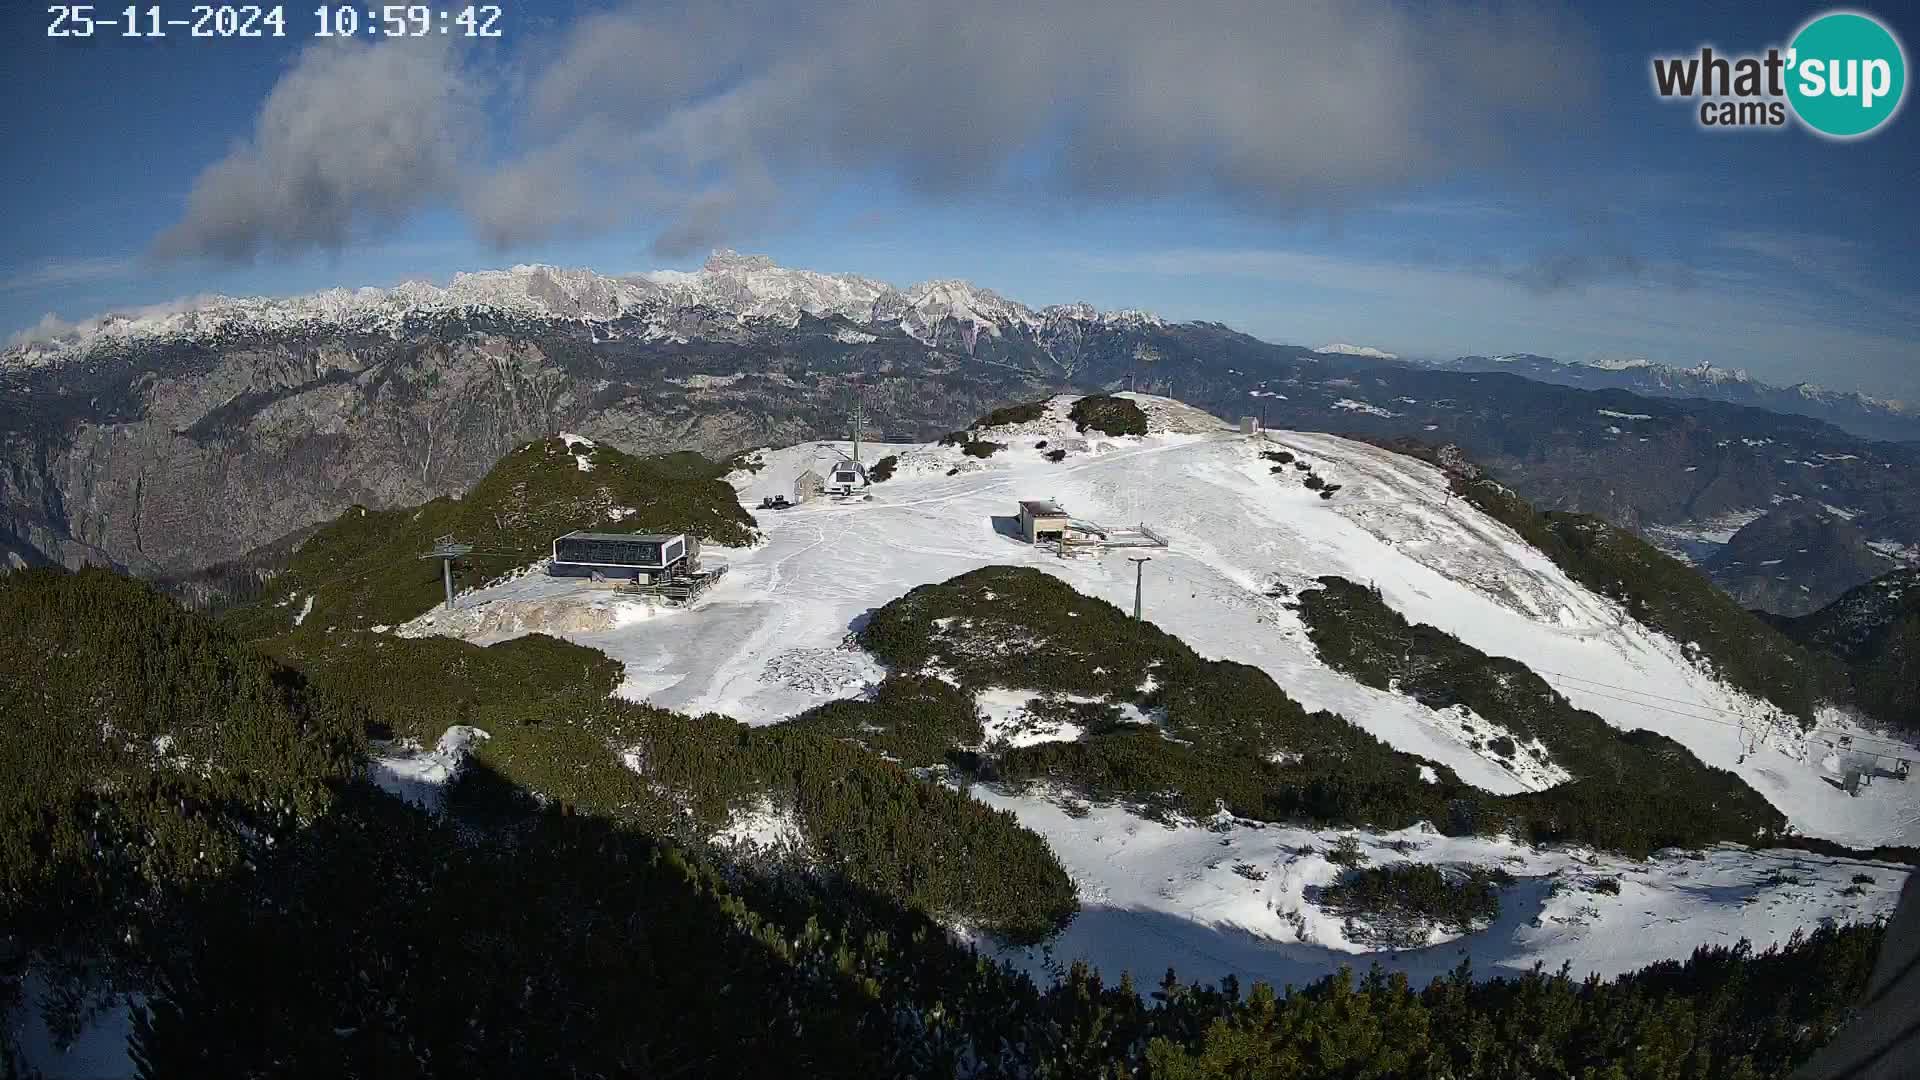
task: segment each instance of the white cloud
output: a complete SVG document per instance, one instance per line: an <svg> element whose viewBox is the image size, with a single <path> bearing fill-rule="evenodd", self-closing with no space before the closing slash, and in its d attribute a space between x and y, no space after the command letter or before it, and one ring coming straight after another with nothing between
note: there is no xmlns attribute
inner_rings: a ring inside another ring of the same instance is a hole
<svg viewBox="0 0 1920 1080"><path fill-rule="evenodd" d="M922 194L987 193L1084 201L1199 193L1268 213L1359 203L1459 166L1495 163L1507 123L1563 108L1587 90L1588 56L1568 21L1535 12L1367 0L989 0L958 6L929 0L739 0L721 5L674 0L630 4L579 20L556 40L527 48L524 77L498 83L518 117L515 143L483 161L466 134L482 122L468 104L487 81L453 50L403 43L314 46L271 93L250 139L200 176L184 221L161 237L158 251L241 259L347 245L363 226L445 202L466 210L483 240L502 247L636 219L655 228L661 249L678 252L731 238L787 208L795 178L885 175Z"/></svg>
<svg viewBox="0 0 1920 1080"><path fill-rule="evenodd" d="M392 39L379 44L328 41L309 46L262 104L252 135L196 178L183 220L157 237L153 250L160 257L209 256L244 262L260 254L291 255L318 248L338 250L371 225L395 222L456 192L475 141L480 92L474 75L451 44L442 39Z"/></svg>

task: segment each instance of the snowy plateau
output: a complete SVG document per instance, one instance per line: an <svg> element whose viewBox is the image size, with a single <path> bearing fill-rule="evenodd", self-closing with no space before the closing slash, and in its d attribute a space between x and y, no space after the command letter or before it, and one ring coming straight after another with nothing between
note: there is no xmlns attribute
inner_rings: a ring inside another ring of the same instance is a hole
<svg viewBox="0 0 1920 1080"><path fill-rule="evenodd" d="M1706 763L1738 773L1804 833L1857 847L1920 842L1920 785L1881 781L1852 796L1841 791L1827 747L1778 710L1719 681L1681 647L1580 586L1515 534L1449 493L1437 469L1376 447L1327 435L1271 431L1252 437L1170 399L1130 395L1149 416L1148 435L1112 437L1076 430L1060 397L1035 421L976 432L1007 448L983 460L946 445L865 445L863 458L898 457L893 476L856 496L757 514L765 541L747 549L706 548L706 560L727 565L726 577L691 608L657 608L579 581L530 572L460 596L457 610L428 613L391 633L455 635L484 645L540 630L604 651L625 666L619 695L688 713L721 712L755 725L773 724L825 701L868 693L887 673L850 639L868 614L914 588L996 563L1033 567L1130 611L1136 576L1123 551L1069 560L1021 541L1014 519L1019 499L1053 499L1077 519L1117 526L1143 523L1171 542L1145 566L1144 617L1207 656L1257 665L1306 708L1334 710L1397 748L1438 761L1487 791L1518 792L1565 781L1551 760L1518 765L1471 748L1458 710L1432 710L1407 697L1366 687L1324 664L1285 596L1332 574L1372 586L1409 621L1434 624L1480 650L1526 663L1573 703L1624 729L1648 728L1676 739ZM1425 978L1470 958L1482 976L1546 965L1609 975L1744 937L1763 947L1822 922L1868 920L1889 913L1909 869L1902 865L1728 846L1635 860L1572 848L1537 849L1499 838L1448 838L1423 827L1378 836L1220 820L1163 823L1057 791L974 785L974 797L1009 811L1047 840L1077 884L1083 910L1059 937L1030 951L979 943L1039 973L1079 958L1153 982L1170 965L1189 977L1301 983L1344 965L1380 964ZM1326 856L1345 836L1377 865L1406 860L1501 867L1513 875L1497 920L1458 936L1434 931L1422 947L1385 949L1317 906L1314 896L1338 871ZM749 508L851 452L850 443L818 442L759 451L728 479ZM1077 738L1074 725L1037 722L1020 687L1000 687L978 696L988 737L1018 742ZM460 732L431 751L401 752L377 765L389 785L422 799L419 785L458 766L447 760L472 733ZM781 807L741 807L724 843L805 845ZM1285 449L1341 489L1331 500L1271 471L1261 452ZM1853 730L1846 715L1820 715L1820 736Z"/></svg>

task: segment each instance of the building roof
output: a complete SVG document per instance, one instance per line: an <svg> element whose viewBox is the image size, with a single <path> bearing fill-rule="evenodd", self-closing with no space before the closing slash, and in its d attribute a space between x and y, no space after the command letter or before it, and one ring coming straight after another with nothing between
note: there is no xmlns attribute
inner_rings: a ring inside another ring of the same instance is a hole
<svg viewBox="0 0 1920 1080"><path fill-rule="evenodd" d="M1022 500L1019 504L1022 510L1033 516L1060 517L1067 517L1067 512L1055 502L1051 500Z"/></svg>
<svg viewBox="0 0 1920 1080"><path fill-rule="evenodd" d="M665 543L673 540L685 538L685 534L617 533L605 533L581 531L574 531L563 535L557 539L578 539L592 541Z"/></svg>

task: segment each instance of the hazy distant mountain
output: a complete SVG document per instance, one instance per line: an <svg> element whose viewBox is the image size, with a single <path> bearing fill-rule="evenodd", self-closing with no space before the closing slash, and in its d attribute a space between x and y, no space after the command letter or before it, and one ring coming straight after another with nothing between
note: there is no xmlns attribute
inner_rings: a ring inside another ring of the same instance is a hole
<svg viewBox="0 0 1920 1080"><path fill-rule="evenodd" d="M86 321L55 338L0 351L0 538L20 561L103 562L155 577L188 574L247 555L359 503L374 507L416 504L466 488L513 445L566 429L635 453L688 448L714 455L844 433L856 386L865 396L869 432L906 440L934 438L997 405L1057 390L1137 388L1170 394L1227 418L1262 414L1275 426L1458 443L1544 508L1594 511L1692 557L1744 602L1798 614L1920 554L1920 448L1869 442L1821 421L1722 403L1569 388L1511 374L1440 369L1383 358L1368 346L1301 347L1268 343L1213 322L1172 322L1138 311L1103 312L1083 304L1033 308L967 282L933 281L902 288L858 276L782 268L764 258L720 252L699 272L614 277L535 265L458 276L448 285L331 291L284 299L220 298ZM1797 533L1773 528L1779 516L1818 506L1848 517L1834 550L1780 582ZM1743 527L1754 530L1737 559L1711 559Z"/></svg>
<svg viewBox="0 0 1920 1080"><path fill-rule="evenodd" d="M1529 354L1511 354L1498 356L1466 356L1434 364L1452 370L1483 371L1503 370L1545 382L1591 389L1615 388L1658 397L1697 397L1818 418L1868 438L1902 441L1920 439L1920 410L1907 403L1805 383L1782 387L1760 382L1743 369L1724 368L1705 363L1692 367L1667 366L1642 359L1606 362L1576 362Z"/></svg>

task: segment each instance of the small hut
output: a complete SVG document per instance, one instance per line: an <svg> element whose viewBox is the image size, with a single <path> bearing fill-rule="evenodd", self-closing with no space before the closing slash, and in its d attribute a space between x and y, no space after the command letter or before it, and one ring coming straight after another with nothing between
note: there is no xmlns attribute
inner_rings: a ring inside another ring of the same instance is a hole
<svg viewBox="0 0 1920 1080"><path fill-rule="evenodd" d="M794 498L796 502L803 503L820 497L824 491L824 478L817 472L809 468L796 478L794 489Z"/></svg>
<svg viewBox="0 0 1920 1080"><path fill-rule="evenodd" d="M1050 500L1022 500L1019 504L1019 524L1026 541L1032 545L1045 540L1057 541L1062 540L1069 525L1069 519L1065 510Z"/></svg>

